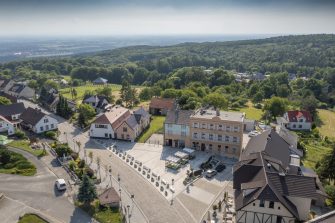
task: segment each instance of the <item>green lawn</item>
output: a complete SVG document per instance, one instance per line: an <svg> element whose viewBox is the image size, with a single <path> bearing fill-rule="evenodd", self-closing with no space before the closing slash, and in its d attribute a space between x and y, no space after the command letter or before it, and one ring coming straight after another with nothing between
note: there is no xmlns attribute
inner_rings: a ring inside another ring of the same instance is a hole
<svg viewBox="0 0 335 223"><path fill-rule="evenodd" d="M317 124L319 130L321 135L330 137L335 138L335 112L323 109L318 109L318 114L319 120Z"/></svg>
<svg viewBox="0 0 335 223"><path fill-rule="evenodd" d="M252 102L249 101L246 105L246 107L240 108L235 110L235 109L231 111L236 111L243 112L245 113L247 118L250 119L257 120L261 120L263 112L262 109L258 109L253 106Z"/></svg>
<svg viewBox="0 0 335 223"><path fill-rule="evenodd" d="M36 150L31 148L29 144L30 144L28 140L15 140L8 144L8 145L16 148L21 149L34 155L37 157L41 157L45 155L46 155L42 149Z"/></svg>
<svg viewBox="0 0 335 223"><path fill-rule="evenodd" d="M73 87L75 88L77 92L77 96L76 101L79 102L83 99L85 91L96 91L97 89L101 89L105 86L103 85L82 85L84 86ZM114 84L110 84L108 85L112 87L112 92L114 96L118 97L120 89L121 89L121 85ZM61 92L63 96L71 100L72 100L71 94L70 92L71 88L62 88L64 89L60 89L60 94Z"/></svg>
<svg viewBox="0 0 335 223"><path fill-rule="evenodd" d="M10 155L10 159L6 162L0 164L0 173L10 174L14 174L26 176L32 176L36 174L36 167L30 162L22 155L21 154L10 151L7 150L9 155ZM6 150L7 149L0 148L1 152L5 152Z"/></svg>
<svg viewBox="0 0 335 223"><path fill-rule="evenodd" d="M26 215L22 216L18 222L19 223L49 223L35 214L24 214Z"/></svg>
<svg viewBox="0 0 335 223"><path fill-rule="evenodd" d="M150 124L150 127L139 137L138 142L143 143L147 141L153 133L161 132L163 129L165 118L165 116L152 116L152 120Z"/></svg>
<svg viewBox="0 0 335 223"><path fill-rule="evenodd" d="M84 205L81 203L76 203L77 207L78 206L85 211L91 216L97 220L101 223L121 223L122 221L122 217L118 209L114 208L100 207L99 206L96 200L95 202L92 202L92 203L89 207Z"/></svg>
<svg viewBox="0 0 335 223"><path fill-rule="evenodd" d="M304 166L314 169L317 162L321 160L325 154L327 154L331 149L331 148L320 145L320 143L316 141L311 143L310 142L307 146L306 144L306 150L307 148L306 154L302 162L303 162Z"/></svg>

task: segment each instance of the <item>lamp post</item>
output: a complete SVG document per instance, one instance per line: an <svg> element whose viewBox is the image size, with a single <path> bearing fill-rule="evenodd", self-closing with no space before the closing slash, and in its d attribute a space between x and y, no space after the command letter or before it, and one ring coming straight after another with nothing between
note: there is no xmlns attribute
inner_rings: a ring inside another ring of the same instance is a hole
<svg viewBox="0 0 335 223"><path fill-rule="evenodd" d="M120 182L121 180L120 175L119 173L117 177L119 178L117 178L119 186L119 190L120 188Z"/></svg>
<svg viewBox="0 0 335 223"><path fill-rule="evenodd" d="M112 169L110 165L109 167L109 174L111 186L112 188Z"/></svg>
<svg viewBox="0 0 335 223"><path fill-rule="evenodd" d="M127 205L127 210L128 218L128 222L130 223L130 215L129 211L130 205Z"/></svg>

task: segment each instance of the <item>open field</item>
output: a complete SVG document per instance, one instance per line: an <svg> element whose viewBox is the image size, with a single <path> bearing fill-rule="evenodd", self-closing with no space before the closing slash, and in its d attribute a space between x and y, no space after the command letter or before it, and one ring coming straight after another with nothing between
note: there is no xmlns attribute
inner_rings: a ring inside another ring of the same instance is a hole
<svg viewBox="0 0 335 223"><path fill-rule="evenodd" d="M322 136L325 136L335 138L335 112L323 109L318 109L318 115L320 119L320 123L318 124L317 125L320 132Z"/></svg>
<svg viewBox="0 0 335 223"><path fill-rule="evenodd" d="M93 85L85 85L76 87L72 87L77 91L77 96L75 100L77 103L81 103L82 100L86 91L95 91L102 88L107 85L95 85L91 84ZM108 84L112 89L112 93L115 97L115 100L117 100L120 96L121 85L115 84ZM62 95L66 98L71 99L69 100L74 100L72 97L70 92L71 88L69 86L68 88L64 88L59 90ZM137 93L139 93L139 92L142 87L138 86L132 86L135 87L137 89Z"/></svg>
<svg viewBox="0 0 335 223"><path fill-rule="evenodd" d="M245 113L247 118L250 119L257 120L261 120L263 112L262 109L258 109L253 106L252 102L249 101L246 105L246 107L240 108L235 110L235 109L231 111L236 111L243 112Z"/></svg>
<svg viewBox="0 0 335 223"><path fill-rule="evenodd" d="M34 214L26 214L17 222L20 223L46 223L48 222L44 220L38 216Z"/></svg>
<svg viewBox="0 0 335 223"><path fill-rule="evenodd" d="M138 142L143 143L147 141L150 137L153 134L163 129L164 122L165 120L165 116L152 116L152 120L150 124L150 127L142 134L138 140Z"/></svg>
<svg viewBox="0 0 335 223"><path fill-rule="evenodd" d="M37 157L41 157L47 154L41 149L35 150L37 149L32 149L29 144L29 141L27 140L15 140L8 144L8 146L14 147L18 149L21 149L34 155Z"/></svg>

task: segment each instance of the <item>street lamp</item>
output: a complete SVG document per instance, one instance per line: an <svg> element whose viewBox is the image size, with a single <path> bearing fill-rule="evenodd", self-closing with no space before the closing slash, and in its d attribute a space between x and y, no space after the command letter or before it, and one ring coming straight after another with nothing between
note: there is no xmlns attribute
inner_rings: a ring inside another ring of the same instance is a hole
<svg viewBox="0 0 335 223"><path fill-rule="evenodd" d="M112 188L112 169L110 165L109 167L109 174L111 186Z"/></svg>
<svg viewBox="0 0 335 223"><path fill-rule="evenodd" d="M128 222L130 223L130 215L129 211L130 205L127 205L127 208L128 212L127 210L128 218Z"/></svg>
<svg viewBox="0 0 335 223"><path fill-rule="evenodd" d="M119 185L119 190L120 188L120 182L121 180L119 172L117 177L119 178L117 178Z"/></svg>

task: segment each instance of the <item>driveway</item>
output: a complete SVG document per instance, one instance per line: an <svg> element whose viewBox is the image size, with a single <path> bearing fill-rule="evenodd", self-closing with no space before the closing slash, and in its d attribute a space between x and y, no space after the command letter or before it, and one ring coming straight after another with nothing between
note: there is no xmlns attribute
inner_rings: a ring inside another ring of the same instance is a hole
<svg viewBox="0 0 335 223"><path fill-rule="evenodd" d="M19 152L36 165L37 169L37 175L28 177L16 175L4 174L0 174L0 190L6 197L0 201L0 216L1 222L7 223L17 222L18 218L25 213L30 212L37 213L44 217L52 222L62 222L66 223L70 222L75 223L82 223L91 222L91 217L83 211L72 204L66 196L66 193L59 193L56 189L55 191L54 183L57 178L44 164L44 163L29 153L19 150L15 150L15 152Z"/></svg>

